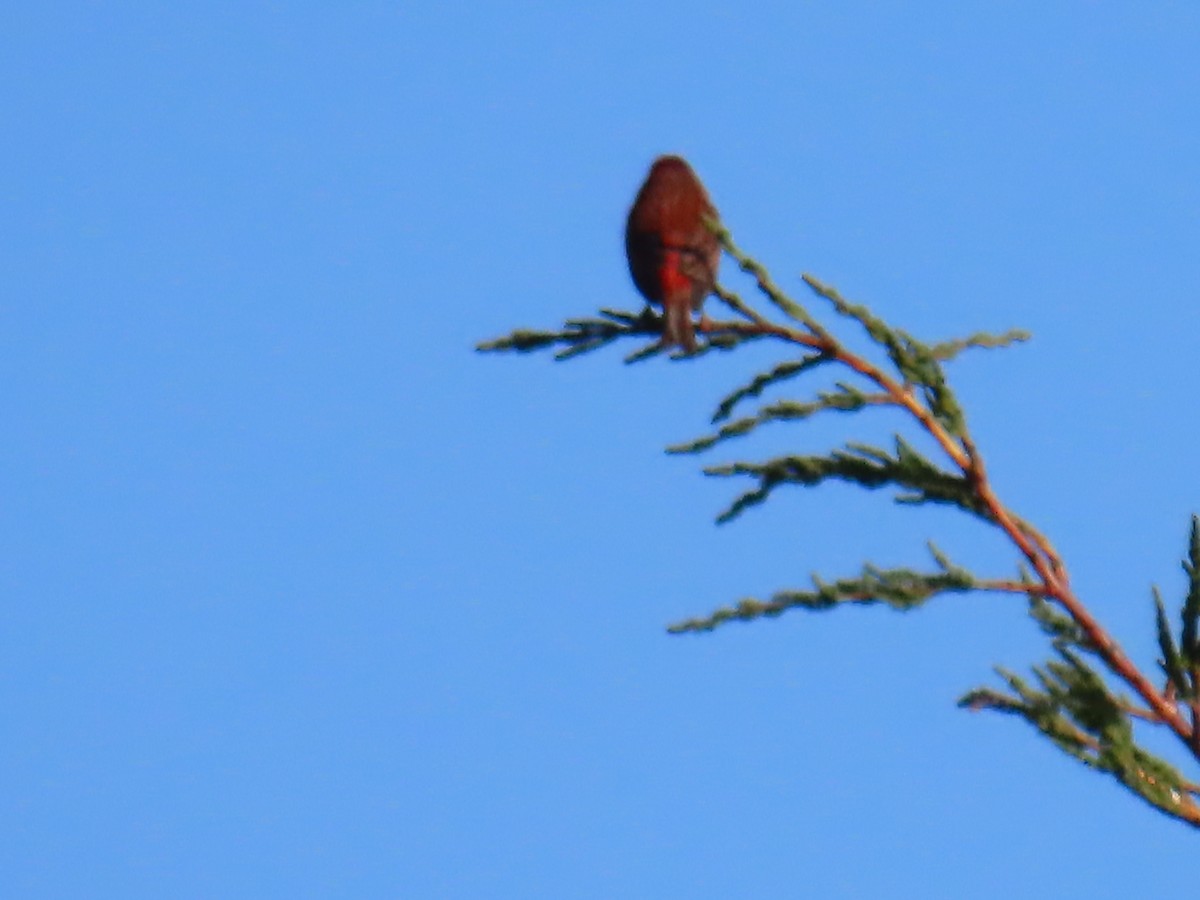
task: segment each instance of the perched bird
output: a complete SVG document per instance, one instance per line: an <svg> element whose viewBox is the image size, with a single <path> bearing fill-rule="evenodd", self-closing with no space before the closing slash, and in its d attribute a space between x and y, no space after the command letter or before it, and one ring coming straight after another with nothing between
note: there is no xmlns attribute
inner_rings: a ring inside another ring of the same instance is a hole
<svg viewBox="0 0 1200 900"><path fill-rule="evenodd" d="M715 283L721 248L717 238L705 225L705 219L715 219L717 215L705 189L687 162L678 156L668 155L656 159L630 210L626 228L626 252L631 275L638 290L650 303L661 305L664 312L663 347L680 346L690 353L696 350L692 312L700 309Z"/></svg>

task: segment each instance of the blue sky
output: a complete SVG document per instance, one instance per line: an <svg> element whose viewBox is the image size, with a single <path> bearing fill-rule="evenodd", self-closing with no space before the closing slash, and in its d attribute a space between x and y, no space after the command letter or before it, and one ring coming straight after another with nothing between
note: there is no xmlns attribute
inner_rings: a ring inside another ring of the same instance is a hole
<svg viewBox="0 0 1200 900"><path fill-rule="evenodd" d="M965 358L950 371L1002 495L1055 539L1081 593L1144 667L1155 663L1149 584L1176 598L1188 515L1200 509L1194 463L1200 281L1200 12L1194 4L1016 3L658 4L301 4L29 3L6 11L0 35L0 226L0 412L0 710L0 893L7 897L1159 897L1178 890L1196 837L1057 753L1018 723L955 710L954 699L1001 664L1019 668L1044 658L1043 642L1011 598L949 598L911 616L860 608L670 639L662 626L741 597L855 571L861 562L923 564L926 537L986 575L1008 575L1013 555L983 526L842 488L788 493L729 527L711 523L732 491L661 447L702 433L716 399L775 358L769 347L695 362L623 366L614 350L569 363L474 355L477 340L610 306L637 308L621 250L623 216L649 161L661 151L688 155L739 241L792 289L809 270L914 333L932 338L1021 325L1036 334L1023 348ZM883 441L901 422L879 414L769 431L715 459L820 451L848 438Z"/></svg>

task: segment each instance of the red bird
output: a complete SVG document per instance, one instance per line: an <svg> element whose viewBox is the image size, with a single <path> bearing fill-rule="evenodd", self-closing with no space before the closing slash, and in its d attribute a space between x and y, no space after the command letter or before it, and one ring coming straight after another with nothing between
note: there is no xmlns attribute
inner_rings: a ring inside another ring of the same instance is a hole
<svg viewBox="0 0 1200 900"><path fill-rule="evenodd" d="M678 156L662 156L655 161L630 210L626 230L626 251L631 275L638 290L650 303L661 305L664 311L663 347L679 346L692 353L697 349L692 318L693 310L699 310L714 286L720 255L720 246L716 237L705 225L705 219L716 219L717 215L705 189L687 162Z"/></svg>

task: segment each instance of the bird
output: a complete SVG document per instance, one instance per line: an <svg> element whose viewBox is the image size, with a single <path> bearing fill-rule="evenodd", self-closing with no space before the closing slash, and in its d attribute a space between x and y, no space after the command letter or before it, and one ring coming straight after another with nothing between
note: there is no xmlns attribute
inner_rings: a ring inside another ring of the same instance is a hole
<svg viewBox="0 0 1200 900"><path fill-rule="evenodd" d="M629 211L625 234L626 254L631 275L637 289L648 302L663 307L662 347L678 346L690 354L697 350L692 313L700 309L715 284L721 249L718 239L705 222L716 221L717 213L703 185L689 164L679 155L663 155L655 160Z"/></svg>

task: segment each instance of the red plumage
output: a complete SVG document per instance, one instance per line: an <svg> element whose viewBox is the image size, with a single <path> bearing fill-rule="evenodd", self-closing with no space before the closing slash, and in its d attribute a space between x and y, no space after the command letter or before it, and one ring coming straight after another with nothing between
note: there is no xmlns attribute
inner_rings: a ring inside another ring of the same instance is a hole
<svg viewBox="0 0 1200 900"><path fill-rule="evenodd" d="M662 306L664 313L663 346L682 346L688 353L696 350L692 312L701 308L714 285L720 256L720 246L716 237L705 225L705 219L716 219L717 215L705 189L687 162L677 156L662 156L655 161L630 210L626 228L626 252L631 274L638 290L650 303Z"/></svg>

